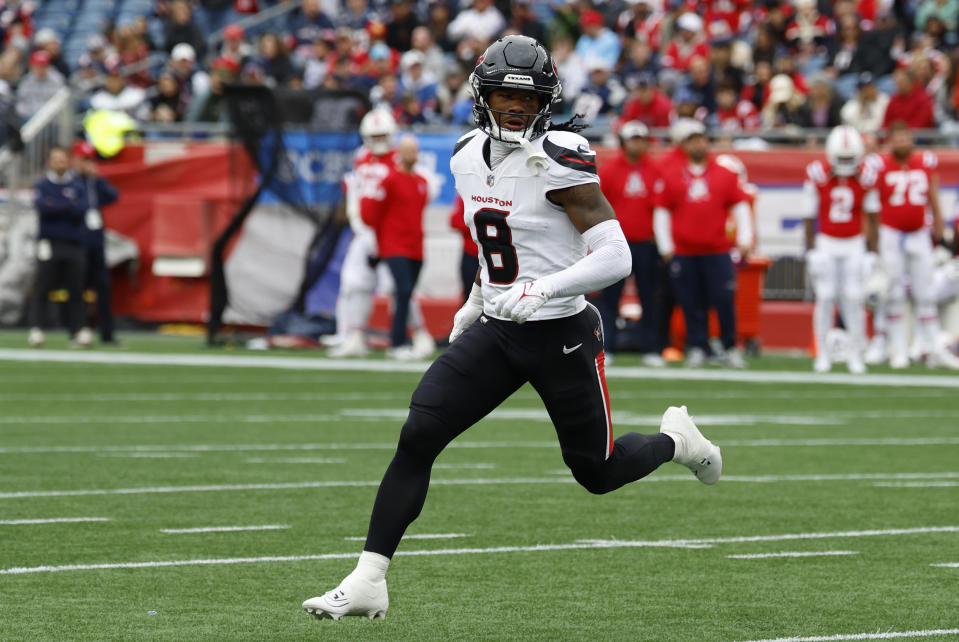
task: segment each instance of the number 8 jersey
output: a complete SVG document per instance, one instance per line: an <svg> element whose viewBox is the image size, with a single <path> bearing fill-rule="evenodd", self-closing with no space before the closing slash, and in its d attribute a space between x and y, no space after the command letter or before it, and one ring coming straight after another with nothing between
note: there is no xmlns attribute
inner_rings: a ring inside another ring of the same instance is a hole
<svg viewBox="0 0 959 642"><path fill-rule="evenodd" d="M530 281L565 269L586 256L588 246L563 209L546 198L548 192L583 184L599 182L595 156L582 136L568 131L550 131L530 142L537 155L543 154L549 167L536 173L526 164L530 153L518 146L499 162L494 169L490 169L491 139L478 128L466 134L456 143L450 165L458 192L464 204L464 219L478 248L485 313L491 317L492 299L511 288L512 284ZM551 298L530 320L553 319L575 315L585 307L584 296Z"/></svg>
<svg viewBox="0 0 959 642"><path fill-rule="evenodd" d="M855 176L835 176L828 162L816 160L807 166L804 188L807 216L818 218L819 232L827 236L839 238L850 238L863 233L863 211L875 212L879 210L878 199L875 191L878 167L873 157L868 157Z"/></svg>

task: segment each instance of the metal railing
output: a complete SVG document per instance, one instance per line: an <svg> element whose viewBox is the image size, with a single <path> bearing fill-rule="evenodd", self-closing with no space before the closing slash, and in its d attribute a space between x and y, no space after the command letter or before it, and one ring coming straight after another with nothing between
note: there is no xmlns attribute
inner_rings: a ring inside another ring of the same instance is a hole
<svg viewBox="0 0 959 642"><path fill-rule="evenodd" d="M302 6L302 0L289 0L263 10L239 21L236 24L244 29L247 34L254 33L258 31L260 27L277 18L288 14ZM219 44L224 41L224 29L220 29L209 36L207 40L208 48L209 52L214 52Z"/></svg>
<svg viewBox="0 0 959 642"><path fill-rule="evenodd" d="M21 188L34 182L43 174L50 149L56 146L69 146L73 139L75 112L74 114L72 91L69 87L62 87L20 128L20 135L23 145L22 151L14 151L9 144L0 151L0 174L8 190L8 204L11 214L17 205L16 195Z"/></svg>

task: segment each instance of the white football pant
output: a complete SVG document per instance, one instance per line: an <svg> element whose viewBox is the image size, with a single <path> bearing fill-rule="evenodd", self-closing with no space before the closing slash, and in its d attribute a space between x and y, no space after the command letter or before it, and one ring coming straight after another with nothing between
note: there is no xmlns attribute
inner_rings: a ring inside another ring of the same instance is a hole
<svg viewBox="0 0 959 642"><path fill-rule="evenodd" d="M365 331L373 306L372 297L378 286L381 292L390 294L395 290L392 275L384 262L379 262L375 268L371 267L369 259L377 254L377 243L375 234L371 229L364 227L358 232L354 231L354 235L349 244L341 271L340 289L336 307L337 335L344 336L352 331ZM418 329L424 327L423 315L419 304L414 298L411 302L407 323L410 328Z"/></svg>
<svg viewBox="0 0 959 642"><path fill-rule="evenodd" d="M861 360L865 345L864 273L866 249L863 237L839 238L818 234L815 249L809 253L807 268L812 281L815 298L813 329L818 351L826 350L826 335L832 327L835 307L838 302L850 341L849 347L851 358Z"/></svg>
<svg viewBox="0 0 959 642"><path fill-rule="evenodd" d="M890 287L887 310L887 332L889 340L891 358L908 359L908 342L904 315L907 292L906 284L909 283L916 316L916 330L920 351L925 354L937 352L939 325L934 278L934 257L931 237L927 228L912 232L904 232L882 225L879 231L879 252L890 280Z"/></svg>

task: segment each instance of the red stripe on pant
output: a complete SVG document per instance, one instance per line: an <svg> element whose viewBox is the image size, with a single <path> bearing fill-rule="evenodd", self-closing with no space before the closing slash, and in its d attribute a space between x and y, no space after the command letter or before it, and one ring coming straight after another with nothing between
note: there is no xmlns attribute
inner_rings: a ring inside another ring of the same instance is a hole
<svg viewBox="0 0 959 642"><path fill-rule="evenodd" d="M614 445L609 395L605 377L605 355L602 350L595 360L596 367L598 378L603 395L604 406L607 428L607 458L612 454Z"/></svg>

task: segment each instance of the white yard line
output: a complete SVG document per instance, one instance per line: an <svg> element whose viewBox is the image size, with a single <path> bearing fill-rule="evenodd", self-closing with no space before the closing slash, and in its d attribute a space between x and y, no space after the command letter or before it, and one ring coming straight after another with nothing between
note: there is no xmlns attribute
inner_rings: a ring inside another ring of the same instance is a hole
<svg viewBox="0 0 959 642"><path fill-rule="evenodd" d="M808 552L783 552L771 553L745 554L727 555L726 557L730 559L759 559L782 558L800 558L826 556L838 556L859 555L858 551L812 551Z"/></svg>
<svg viewBox="0 0 959 642"><path fill-rule="evenodd" d="M29 519L7 520L0 520L0 525L32 525L43 524L66 523L104 522L111 521L111 518L97 517L71 517L69 518L51 518Z"/></svg>
<svg viewBox="0 0 959 642"><path fill-rule="evenodd" d="M42 446L0 447L0 454L106 453L183 451L188 452L262 452L285 451L350 450L395 450L396 442L370 443L360 443L342 444L333 443L321 444L312 443L296 444L163 444L122 446L116 445L92 446ZM844 438L775 439L741 440L716 440L720 446L725 447L860 446L908 446L959 445L959 437L911 437L907 438ZM539 449L559 449L558 442L554 441L498 441L492 442L454 441L447 447L459 449Z"/></svg>
<svg viewBox="0 0 959 642"><path fill-rule="evenodd" d="M251 525L249 526L232 526L204 527L177 529L160 529L159 532L167 534L185 534L208 533L234 532L249 531L261 531L282 530L291 529L290 525Z"/></svg>
<svg viewBox="0 0 959 642"><path fill-rule="evenodd" d="M625 541L617 540L584 540L568 544L553 544L526 546L505 546L485 548L470 548L399 551L395 555L406 556L434 556L492 554L522 552L541 552L643 547L688 548L688 549L707 548L715 544L760 541L779 541L787 539L843 538L873 536L890 536L948 532L959 532L959 526L822 533L686 540ZM144 562L120 562L93 564L51 565L32 567L17 567L0 570L1 575L90 570L150 568L183 566L291 562L344 559L355 559L359 554L352 552L313 555L175 560Z"/></svg>
<svg viewBox="0 0 959 642"><path fill-rule="evenodd" d="M246 459L246 463L269 464L339 464L346 463L347 460L342 458L321 458L317 457L313 458L304 457L302 458L250 458Z"/></svg>
<svg viewBox="0 0 959 642"><path fill-rule="evenodd" d="M918 488L945 487L955 487L959 486L959 481L930 481L928 482L878 482L872 485L880 487Z"/></svg>
<svg viewBox="0 0 959 642"><path fill-rule="evenodd" d="M182 401L213 402L234 401L238 402L289 401L391 401L409 399L410 393L321 393L317 392L299 393L199 393L177 392L175 393L89 393L67 394L31 393L0 393L0 401L41 401L64 402L116 402L147 401L168 402ZM178 378L170 383L178 383Z"/></svg>
<svg viewBox="0 0 959 642"><path fill-rule="evenodd" d="M929 565L935 567L950 568L959 568L959 562L952 563L937 563L931 564Z"/></svg>
<svg viewBox="0 0 959 642"><path fill-rule="evenodd" d="M423 540L446 539L451 539L471 537L473 534L461 533L442 533L438 534L405 534L403 537L404 540ZM344 541L364 541L368 538L365 536L354 536L350 537L344 537Z"/></svg>
<svg viewBox="0 0 959 642"><path fill-rule="evenodd" d="M98 453L97 457L122 458L157 458L161 459L166 458L195 458L200 456L196 453L174 452L129 452L127 453Z"/></svg>
<svg viewBox="0 0 959 642"><path fill-rule="evenodd" d="M440 469L462 469L485 470L495 469L498 465L491 463L438 463L433 465L433 470Z"/></svg>
<svg viewBox="0 0 959 642"><path fill-rule="evenodd" d="M959 628L949 629L917 630L898 632L884 632L849 634L842 634L827 636L815 636L795 637L755 640L749 642L833 642L861 640L874 640L940 636L959 635Z"/></svg>
<svg viewBox="0 0 959 642"><path fill-rule="evenodd" d="M370 360L341 360L324 358L232 355L86 352L47 350L3 349L0 353L0 360L24 362L71 363L259 368L310 371L421 373L429 366L429 362L401 362ZM663 369L613 366L607 369L607 375L613 378L661 380L710 381L733 383L839 385L928 388L932 387L959 388L959 376L908 374L904 375L882 374L853 375L842 373L819 374L810 372L750 371Z"/></svg>
<svg viewBox="0 0 959 642"><path fill-rule="evenodd" d="M378 486L381 480L331 480L285 483L264 483L150 487L32 491L0 492L0 499L13 499L51 497L121 495L186 493L191 492L219 492L257 490L290 490L294 489L367 487ZM859 474L755 476L728 476L721 479L727 483L763 483L796 482L896 480L905 479L959 479L959 473L896 473L892 474L870 473ZM550 477L508 478L443 479L432 479L429 484L437 486L485 485L519 485L568 484L577 483L570 477L555 475ZM695 477L688 475L661 475L645 478L642 483L665 482L676 482L687 483L695 481Z"/></svg>

